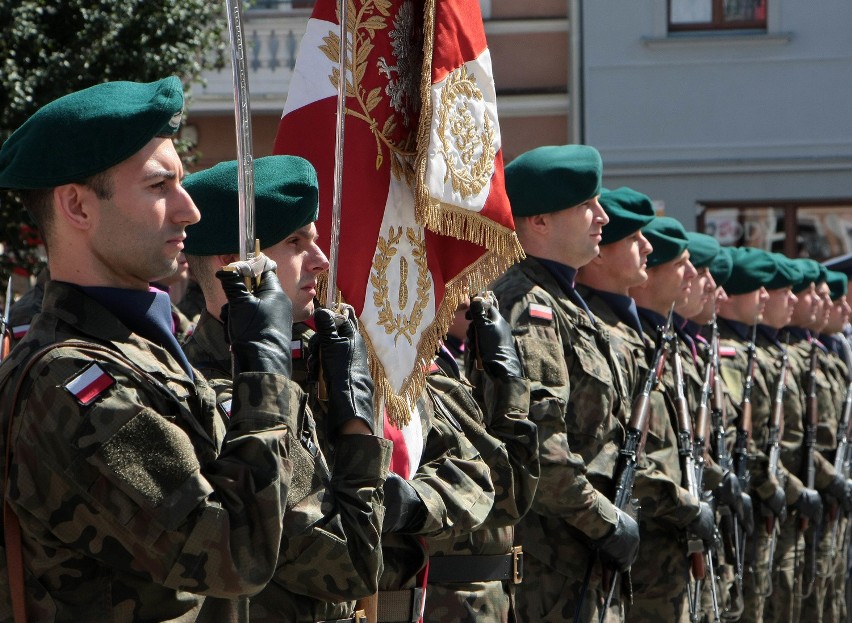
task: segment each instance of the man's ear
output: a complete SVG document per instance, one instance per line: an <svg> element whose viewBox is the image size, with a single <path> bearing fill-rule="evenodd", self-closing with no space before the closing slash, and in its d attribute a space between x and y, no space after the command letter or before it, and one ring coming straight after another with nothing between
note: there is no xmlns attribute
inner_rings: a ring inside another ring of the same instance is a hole
<svg viewBox="0 0 852 623"><path fill-rule="evenodd" d="M525 226L527 230L535 232L540 235L543 235L547 233L549 228L549 214L537 214L525 218Z"/></svg>
<svg viewBox="0 0 852 623"><path fill-rule="evenodd" d="M91 189L81 184L73 183L59 186L53 189L53 199L58 217L76 229L87 230L92 227L93 205L99 205L99 200Z"/></svg>
<svg viewBox="0 0 852 623"><path fill-rule="evenodd" d="M218 255L217 258L220 266L226 266L239 260L238 254L225 254L223 255Z"/></svg>

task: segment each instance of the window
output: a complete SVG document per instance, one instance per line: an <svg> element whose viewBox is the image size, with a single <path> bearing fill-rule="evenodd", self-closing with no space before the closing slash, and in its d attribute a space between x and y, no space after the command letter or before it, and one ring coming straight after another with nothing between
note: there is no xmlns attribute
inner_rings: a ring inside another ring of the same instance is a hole
<svg viewBox="0 0 852 623"><path fill-rule="evenodd" d="M722 204L705 204L705 208L699 217L698 229L717 238L721 244L733 246L749 246L782 253L792 257L810 257L819 261L852 252L852 201L831 202L789 202Z"/></svg>
<svg viewBox="0 0 852 623"><path fill-rule="evenodd" d="M766 6L767 0L669 0L669 22L668 27L670 32L706 30L750 29L766 29Z"/></svg>

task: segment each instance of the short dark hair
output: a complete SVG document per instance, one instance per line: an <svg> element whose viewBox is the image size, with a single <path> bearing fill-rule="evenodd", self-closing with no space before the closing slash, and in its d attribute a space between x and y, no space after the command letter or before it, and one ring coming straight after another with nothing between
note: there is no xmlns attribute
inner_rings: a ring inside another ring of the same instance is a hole
<svg viewBox="0 0 852 623"><path fill-rule="evenodd" d="M19 195L24 206L29 212L42 235L42 239L46 242L53 222L53 188L37 189L20 190ZM112 177L109 172L105 171L96 174L78 183L91 188L99 199L106 200L111 198L114 190Z"/></svg>

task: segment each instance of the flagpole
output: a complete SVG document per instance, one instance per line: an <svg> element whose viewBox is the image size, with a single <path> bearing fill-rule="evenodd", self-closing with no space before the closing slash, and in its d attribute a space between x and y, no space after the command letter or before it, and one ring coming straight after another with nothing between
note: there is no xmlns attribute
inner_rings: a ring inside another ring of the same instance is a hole
<svg viewBox="0 0 852 623"><path fill-rule="evenodd" d="M232 61L234 94L234 106L236 127L239 223L239 257L240 261L253 260L258 250L255 235L255 218L251 115L245 53L245 41L243 37L240 0L226 0Z"/></svg>
<svg viewBox="0 0 852 623"><path fill-rule="evenodd" d="M347 53L348 43L348 0L339 0L340 41L338 62L339 66L339 72L337 88L337 105L335 137L334 185L333 190L329 255L328 284L326 298L326 306L330 309L336 309L337 305L336 301L338 258L338 251L340 235L340 224L342 208L342 195L346 98Z"/></svg>

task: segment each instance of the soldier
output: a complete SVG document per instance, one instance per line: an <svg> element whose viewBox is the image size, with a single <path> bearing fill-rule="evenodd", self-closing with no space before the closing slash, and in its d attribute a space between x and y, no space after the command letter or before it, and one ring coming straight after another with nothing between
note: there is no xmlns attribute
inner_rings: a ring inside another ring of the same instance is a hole
<svg viewBox="0 0 852 623"><path fill-rule="evenodd" d="M513 525L530 509L539 476L538 443L535 425L526 417L529 410L529 383L523 376L510 328L490 298L476 297L468 306L470 348L466 350L467 378L474 384L473 391L462 382L451 354L444 351L436 358L427 380L427 392L435 409L446 412L447 419L457 422L489 467L495 493L494 505L485 522L472 531L459 534L446 533L426 537L425 542L430 553L427 594L424 621L449 621L471 623L478 621L515 622L515 591L522 590L523 566L521 546L515 546Z"/></svg>
<svg viewBox="0 0 852 623"><path fill-rule="evenodd" d="M848 276L841 272L829 270L826 276L826 282L830 292L831 306L828 319L819 339L827 347L827 370L830 374L840 417L834 434L838 443L837 452L827 452L825 457L837 467L836 454L841 452L839 441L847 436L848 424L844 429L844 401L849 399L850 361L852 353L841 331L848 321L850 310L846 297L848 290ZM832 623L846 620L845 596L846 554L848 546L848 512L838 500L828 499L828 521L823 528L824 537L822 543L825 553L824 581L822 574L818 574L818 582L823 580L827 585L821 620ZM839 475L848 479L849 474L845 465ZM840 462L845 462L841 455Z"/></svg>
<svg viewBox="0 0 852 623"><path fill-rule="evenodd" d="M608 499L618 450L625 436L619 417L629 402L629 392L605 327L594 316L573 286L576 270L596 257L603 226L609 221L597 200L600 190L602 164L597 150L587 146L542 146L518 157L506 167L506 185L519 238L528 258L510 268L493 286L503 314L510 323L517 340L524 372L531 384L530 418L538 427L541 476L532 507L518 527L525 554L525 584L518 597L519 621L598 621L603 597L600 565L583 581L597 554L623 571L633 563L638 545L637 523ZM616 599L609 614L613 620L622 620L622 608Z"/></svg>
<svg viewBox="0 0 852 623"><path fill-rule="evenodd" d="M749 346L757 324L764 322L776 323L776 318L780 316L783 326L790 308L790 286L796 275L779 269L778 263L768 253L755 249L729 249L732 262L731 274L725 285L727 299L719 305L720 372L732 403L731 421L741 428L745 391L749 391L748 398L751 408L752 425L744 456L735 456L735 460L745 459L750 495L757 498L765 514L771 514L778 523L786 516L786 504L784 492L775 476L769 474L767 444L771 411L778 375L770 370L778 354L763 356L756 345L749 390L746 379L749 368ZM761 621L763 614L763 605L769 586L771 536L762 528L752 536L744 579L744 604L743 621ZM770 300L774 301L771 310L766 302ZM792 391L786 400L794 400ZM778 469L784 470L781 462Z"/></svg>
<svg viewBox="0 0 852 623"><path fill-rule="evenodd" d="M180 184L183 169L171 139L180 126L184 88L175 76L150 83L110 82L72 93L40 108L0 149L0 187L20 190L46 241L51 279L46 285L42 309L25 337L0 367L1 441L7 458L2 483L6 506L0 616L9 621L13 597L18 617L22 605L30 620L78 620L83 621L196 620L206 595L231 600L259 591L273 574L281 537L281 517L292 474L288 436L299 414L298 390L288 377L290 306L273 273L265 273L255 294L248 292L237 272L221 275L229 294L229 332L236 363L233 406L229 422L217 416L214 394L202 376L191 368L172 333L168 295L149 290L149 283L175 271L187 227L200 219L197 209Z"/></svg>
<svg viewBox="0 0 852 623"><path fill-rule="evenodd" d="M8 323L11 334L12 347L25 336L35 315L41 310L44 294L44 286L50 278L49 268L45 265L38 274L34 285L11 305Z"/></svg>
<svg viewBox="0 0 852 623"><path fill-rule="evenodd" d="M646 450L655 462L680 487L676 490L677 502L671 511L656 519L652 509L647 520L642 523L642 539L655 545L647 549L641 546L639 560L634 569L634 597L629 621L689 621L691 604L687 600L690 563L687 552L687 535L696 535L705 545L715 539L715 515L711 507L685 488L685 480L678 452L678 442L675 434L678 428L673 400L677 393L671 364L663 374L661 386L665 395L666 415L660 414L657 435L649 437ZM672 308L686 303L691 291L691 284L697 273L689 260L688 239L682 225L673 218L658 217L642 230L655 250L648 256L648 280L630 289L630 295L635 299L643 331L652 336L658 327L665 324L666 316Z"/></svg>
<svg viewBox="0 0 852 623"><path fill-rule="evenodd" d="M811 383L809 366L811 353L816 356L816 368L814 372L814 385L818 418L814 443L816 450L815 465L816 469L815 484L822 494L824 514L820 525L810 524L805 534L806 551L805 578L805 591L811 583L812 588L802 601L801 612L802 619L815 621L836 620L836 617L823 618L827 595L831 585L834 571L835 545L833 537L838 505L845 511L852 509L852 493L844 475L835 471L833 461L838 439L837 434L840 419L841 397L845 397L845 371L839 369L840 360L832 356L828 348L819 338L831 315L833 307L831 290L828 284L828 270L811 260L799 260L819 272L815 292L820 301L820 311L815 314L813 322L808 323L802 317L794 316L792 323L799 322L798 328L791 328L792 352L801 366L800 381L810 397ZM836 326L842 318L834 318ZM812 564L809 556L814 556L815 560Z"/></svg>
<svg viewBox="0 0 852 623"><path fill-rule="evenodd" d="M381 490L390 463L390 443L373 435L372 390L364 344L348 319L337 329L327 315L317 320L322 357L330 396L349 393L350 401L337 401L322 420L323 434L334 440L334 453L327 458L321 449L312 412L308 408L290 437L294 475L283 521L284 533L277 567L271 583L250 601L250 620L306 622L354 620L356 599L375 593L380 566ZM231 160L188 176L183 185L201 211L202 221L187 228L186 255L204 293L205 305L197 329L184 346L189 361L203 372L216 392L220 409L226 416L232 403L231 360L223 322L218 318L225 296L214 275L221 267L235 261L239 249L237 163ZM264 255L276 263L279 280L293 305L293 321L304 322L313 316L316 277L328 268L328 261L316 243L317 234L314 224L318 214L318 190L315 170L307 160L293 156L271 156L254 160L254 177L257 235ZM292 352L297 363L308 351L299 342Z"/></svg>
<svg viewBox="0 0 852 623"><path fill-rule="evenodd" d="M603 191L599 200L610 220L603 230L599 256L578 271L578 289L594 314L609 326L620 343L620 355L625 364L635 400L642 391L654 351L656 335L646 333L639 318L635 303L629 294L630 289L644 283L648 277L646 266L652 246L640 230L654 220L654 211L649 197L632 189L624 187L613 191ZM681 522L684 514L694 513L696 506L690 506L688 493L681 485L674 433L663 393L656 388L651 395L651 415L642 469L637 472L633 495L639 500L639 515L641 542L638 560L631 571L633 581L649 587L658 573L656 553L671 546L670 524ZM629 606L627 620L642 620L648 614Z"/></svg>

